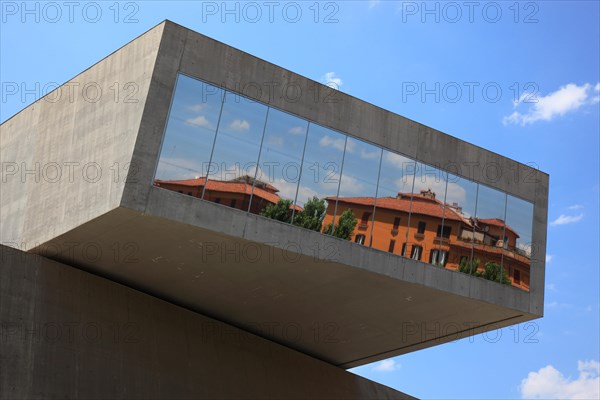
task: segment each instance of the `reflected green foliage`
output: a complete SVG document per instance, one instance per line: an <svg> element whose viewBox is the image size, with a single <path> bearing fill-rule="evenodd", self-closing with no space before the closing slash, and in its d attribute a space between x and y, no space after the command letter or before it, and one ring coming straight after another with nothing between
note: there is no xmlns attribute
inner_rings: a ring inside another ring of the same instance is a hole
<svg viewBox="0 0 600 400"><path fill-rule="evenodd" d="M460 261L459 267L459 271L468 274L479 276L478 268L480 263L480 259L476 259L468 260L465 258Z"/></svg>
<svg viewBox="0 0 600 400"><path fill-rule="evenodd" d="M493 262L489 262L485 264L483 272L478 274L485 279L495 281L504 284L510 285L510 282L507 269L502 269L500 265Z"/></svg>
<svg viewBox="0 0 600 400"><path fill-rule="evenodd" d="M293 224L304 228L320 232L322 227L322 222L325 215L326 208L324 199L318 199L316 196L306 202L304 209L296 214L294 218Z"/></svg>
<svg viewBox="0 0 600 400"><path fill-rule="evenodd" d="M492 262L487 262L484 267L483 271L478 270L480 262L480 259L474 259L472 260L462 259L459 265L459 270L460 272L472 275L504 284L511 284L509 278L507 269L502 269L500 265L496 263Z"/></svg>
<svg viewBox="0 0 600 400"><path fill-rule="evenodd" d="M291 208L292 202L291 200L280 199L277 204L270 204L261 211L260 215L269 218L288 223L292 222L291 221L291 216L292 212Z"/></svg>
<svg viewBox="0 0 600 400"><path fill-rule="evenodd" d="M345 211L341 214L339 218L338 223L334 229L333 224L329 224L324 231L325 234L331 234L332 236L348 240L350 240L358 222L355 216L353 211L350 209Z"/></svg>

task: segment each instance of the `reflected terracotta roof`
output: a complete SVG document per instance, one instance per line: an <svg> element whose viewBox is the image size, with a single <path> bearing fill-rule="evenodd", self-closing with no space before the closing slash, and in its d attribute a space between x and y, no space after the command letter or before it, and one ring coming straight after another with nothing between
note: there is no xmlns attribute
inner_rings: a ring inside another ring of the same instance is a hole
<svg viewBox="0 0 600 400"><path fill-rule="evenodd" d="M462 222L465 220L449 207L444 207L440 201L433 199L424 197L419 195L402 194L398 197L384 197L380 198L368 197L343 197L338 199L338 201L350 204L355 204L365 206L373 206L375 203L377 208L382 208L390 210L416 214L429 216ZM328 197L327 200L331 201L335 201L336 197ZM411 197L414 199L411 207Z"/></svg>
<svg viewBox="0 0 600 400"><path fill-rule="evenodd" d="M273 186L265 184L268 187L272 188L273 192L263 189L258 186L254 187L254 192L252 192L252 184L244 182L232 181L221 181L209 179L206 186L206 190L219 192L243 194L257 196L275 204L281 199L275 192L280 191ZM155 184L159 186L162 184L166 184L189 187L201 187L205 185L206 180L205 176L200 178L182 180L155 180ZM289 208L293 208L299 211L303 208L295 205Z"/></svg>
<svg viewBox="0 0 600 400"><path fill-rule="evenodd" d="M518 237L520 237L516 231L510 227L511 226L506 225L504 221L498 218L493 218L491 219L478 219L478 222L481 223L488 225L491 225L499 227L505 227L505 229L509 230L513 233Z"/></svg>

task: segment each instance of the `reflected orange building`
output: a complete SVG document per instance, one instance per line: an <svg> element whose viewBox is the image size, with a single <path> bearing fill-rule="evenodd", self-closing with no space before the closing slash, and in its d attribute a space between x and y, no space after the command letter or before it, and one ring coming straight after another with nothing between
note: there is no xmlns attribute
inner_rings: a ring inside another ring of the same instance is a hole
<svg viewBox="0 0 600 400"><path fill-rule="evenodd" d="M153 185L201 199L204 190L204 200L213 202L242 210L247 212L251 197L252 195L252 205L250 211L251 213L258 214L266 207L271 204L276 204L282 198L277 194L280 190L269 184L246 175L235 179L227 181L209 179L207 185L205 176L192 179L180 180L162 180L156 179ZM297 211L302 208L296 207Z"/></svg>
<svg viewBox="0 0 600 400"><path fill-rule="evenodd" d="M351 240L357 243L454 270L458 270L461 260L480 259L479 270L488 262L500 263L508 272L512 285L529 291L530 257L526 251L517 248L516 244L518 233L499 219L479 219L466 216L458 204L445 204L436 199L435 193L430 190L422 190L420 194L398 193L397 197L346 197L337 199L337 216L351 208L358 221ZM323 224L324 228L332 222L336 203L336 197L327 197L328 205ZM372 214L376 204L376 214Z"/></svg>

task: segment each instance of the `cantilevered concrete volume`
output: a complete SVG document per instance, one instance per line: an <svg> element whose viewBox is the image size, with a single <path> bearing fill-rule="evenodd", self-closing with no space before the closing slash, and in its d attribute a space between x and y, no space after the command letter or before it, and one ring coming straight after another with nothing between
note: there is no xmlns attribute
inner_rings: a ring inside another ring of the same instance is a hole
<svg viewBox="0 0 600 400"><path fill-rule="evenodd" d="M186 328L184 337L169 324L200 318L256 339L238 349L260 355L265 373L279 365L275 353L257 347L274 345L278 352L299 352L331 374L330 385L356 386L355 390L306 392L313 398L317 392L349 397L381 397L387 388L360 383L342 370L543 316L548 176L543 172L382 109L166 20L2 123L1 243L7 267L2 268L2 323L12 324L8 355L21 361L40 352L62 353L61 385L51 385L45 377L47 365L35 364L30 375L19 377L20 389L4 383L20 373L2 368L2 394L20 397L40 393L51 397L73 394L74 365L94 360L95 375L85 375L83 386L108 382L113 361L153 348L124 345L105 348L106 363L85 356L66 357L64 351L90 352L95 346L83 340L69 350L45 340L31 348L31 335L23 339L19 326L76 320L97 312L102 323L111 323L100 301L89 301L80 309L62 297L75 294L61 279L71 278L77 294L108 299L113 290L121 298L109 308L125 322L128 306L137 314L146 312L133 304L143 291L153 333L167 331L165 338L188 341L193 349L198 338ZM189 372L181 382L165 368L185 368L168 363L154 371L164 384L185 387L184 394L215 398L219 384L203 392L196 383L209 379L226 384L228 377ZM106 89L101 97L61 96L62 88L90 84ZM246 383L250 397L291 396L286 390L269 392L269 377L259 386ZM98 391L114 398L142 394L133 375L125 393ZM176 322L163 311L171 308L186 316ZM123 89L116 95L107 89L116 82ZM283 358L291 363L305 363L296 355ZM178 349L172 354L185 354L179 343L165 343ZM315 377L298 373L297 384ZM225 334L219 329L209 335L213 341ZM149 331L148 320L132 319ZM223 348L239 345L225 340ZM382 396L405 396L391 392Z"/></svg>

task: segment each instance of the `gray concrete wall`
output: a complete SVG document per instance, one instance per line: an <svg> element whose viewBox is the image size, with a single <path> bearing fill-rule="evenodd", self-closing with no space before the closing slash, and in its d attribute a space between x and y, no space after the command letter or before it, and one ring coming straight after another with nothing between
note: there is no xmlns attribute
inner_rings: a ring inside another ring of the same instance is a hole
<svg viewBox="0 0 600 400"><path fill-rule="evenodd" d="M0 245L0 399L52 399L56 398L115 399L338 399L407 399L411 397L328 364L232 327L80 270Z"/></svg>
<svg viewBox="0 0 600 400"><path fill-rule="evenodd" d="M115 208L120 204L128 173L135 172L130 166L131 159L148 93L163 27L161 24L110 55L3 123L0 129L0 159L2 163L2 189L0 193L0 242L26 250L68 231Z"/></svg>

